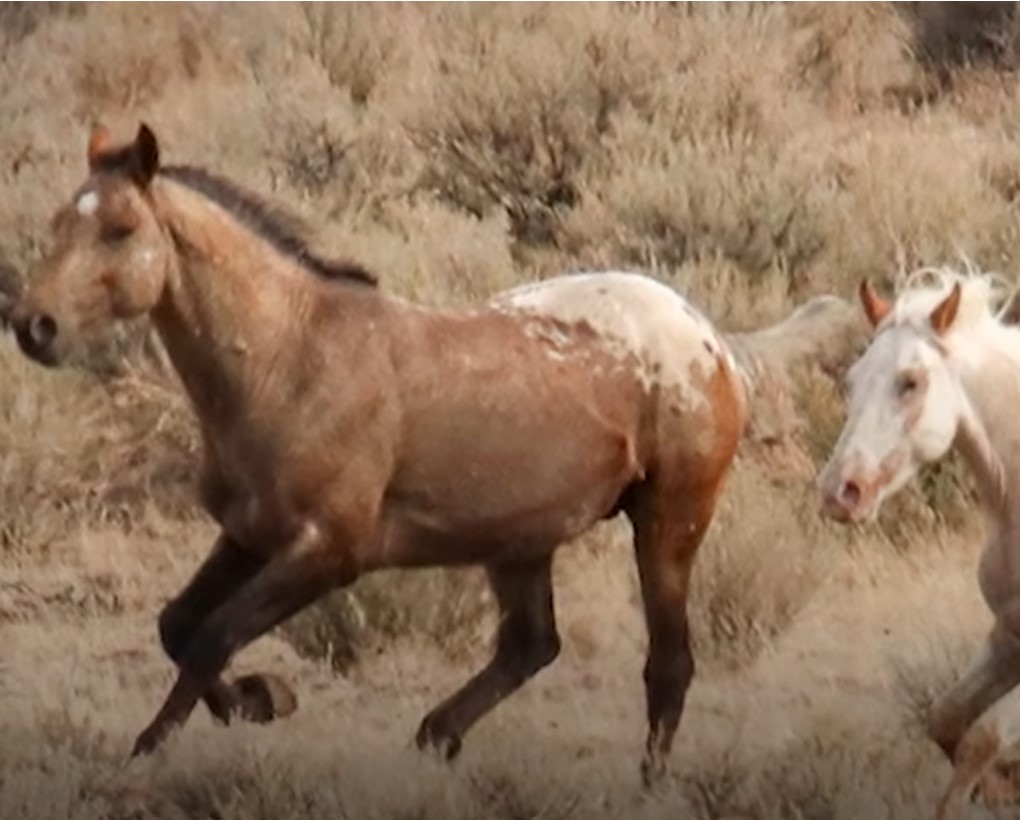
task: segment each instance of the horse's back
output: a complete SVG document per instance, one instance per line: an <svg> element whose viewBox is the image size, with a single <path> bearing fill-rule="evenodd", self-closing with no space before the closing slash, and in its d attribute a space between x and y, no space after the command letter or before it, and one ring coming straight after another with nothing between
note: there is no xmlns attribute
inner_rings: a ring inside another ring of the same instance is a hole
<svg viewBox="0 0 1020 820"><path fill-rule="evenodd" d="M496 296L492 303L499 308L555 318L569 325L586 325L598 334L606 346L631 359L658 406L656 430L659 447L679 447L707 454L718 446L726 452L719 457L727 461L744 428L746 400L731 351L710 321L676 291L648 276L633 273L609 272L565 275L512 289Z"/></svg>

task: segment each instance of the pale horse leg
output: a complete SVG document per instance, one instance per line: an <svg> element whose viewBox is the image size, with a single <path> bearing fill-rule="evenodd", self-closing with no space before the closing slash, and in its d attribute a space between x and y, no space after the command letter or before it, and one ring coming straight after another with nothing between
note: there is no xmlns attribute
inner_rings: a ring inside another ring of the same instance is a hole
<svg viewBox="0 0 1020 820"><path fill-rule="evenodd" d="M955 686L934 705L929 720L929 733L954 764L954 775L939 804L935 820L948 820L965 803L980 783L986 802L1001 802L1011 797L1010 778L994 768L1004 752L1020 740L1020 688L1020 639L998 620L978 656Z"/></svg>

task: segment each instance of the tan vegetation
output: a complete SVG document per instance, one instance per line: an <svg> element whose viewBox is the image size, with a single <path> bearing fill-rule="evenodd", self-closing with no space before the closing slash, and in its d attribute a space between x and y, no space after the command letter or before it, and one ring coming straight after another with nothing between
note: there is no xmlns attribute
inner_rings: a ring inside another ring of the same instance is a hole
<svg viewBox="0 0 1020 820"><path fill-rule="evenodd" d="M0 347L0 818L500 817L925 818L950 770L923 735L919 715L965 660L987 620L973 577L980 527L956 462L928 472L869 529L837 530L819 520L811 481L842 421L838 374L845 355L784 382L797 419L748 441L696 569L692 623L700 665L671 764L675 778L659 795L641 795L637 773L644 714L641 685L644 635L623 521L612 521L564 553L556 569L563 656L470 735L453 770L417 754L409 743L420 716L489 652L492 612L475 571L383 573L305 613L236 661L284 673L302 698L298 713L276 726L217 728L202 713L154 760L124 764L131 740L158 704L173 673L156 642L155 615L207 549L213 530L190 501L195 442L189 410L142 326L108 337L77 369L51 373L26 362L8 338ZM366 263L390 291L428 302L462 304L517 282L580 268L643 268L686 292L728 331L764 326L816 293L850 294L863 273L887 285L905 267L969 260L1012 277L1018 272L1020 174L1014 19L1004 12L883 5L329 5L152 6L0 5L0 254L25 271L46 239L49 213L83 179L86 130L97 119L128 135L143 118L159 132L167 161L203 164L298 212L315 228L322 249Z"/></svg>

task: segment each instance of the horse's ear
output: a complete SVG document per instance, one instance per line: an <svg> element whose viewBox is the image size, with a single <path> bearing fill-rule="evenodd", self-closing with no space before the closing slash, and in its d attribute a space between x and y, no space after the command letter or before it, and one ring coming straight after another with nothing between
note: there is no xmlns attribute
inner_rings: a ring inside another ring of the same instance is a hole
<svg viewBox="0 0 1020 820"><path fill-rule="evenodd" d="M133 174L137 182L144 187L148 185L159 169L159 148L155 133L143 122L139 128L132 151L133 155Z"/></svg>
<svg viewBox="0 0 1020 820"><path fill-rule="evenodd" d="M936 334L943 335L950 327L957 316L961 300L962 291L960 283L956 281L949 295L930 313L930 323Z"/></svg>
<svg viewBox="0 0 1020 820"><path fill-rule="evenodd" d="M103 154L107 152L110 146L111 140L110 132L103 125L96 125L90 133L87 151L87 159L90 170L95 170Z"/></svg>
<svg viewBox="0 0 1020 820"><path fill-rule="evenodd" d="M877 326L891 312L891 304L876 293L869 279L865 278L861 282L859 288L859 294L866 316L873 327Z"/></svg>

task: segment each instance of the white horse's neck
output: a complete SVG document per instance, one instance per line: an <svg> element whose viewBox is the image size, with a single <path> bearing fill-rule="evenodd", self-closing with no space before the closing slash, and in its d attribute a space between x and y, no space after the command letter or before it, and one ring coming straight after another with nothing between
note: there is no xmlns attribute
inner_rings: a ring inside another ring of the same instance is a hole
<svg viewBox="0 0 1020 820"><path fill-rule="evenodd" d="M967 399L956 442L957 447L975 476L984 502L999 526L1020 531L1020 513L1013 501L1020 498L1020 426L1016 418L1020 402L1020 360L1013 354L992 347L983 349L980 356L968 356L958 363L961 380Z"/></svg>

